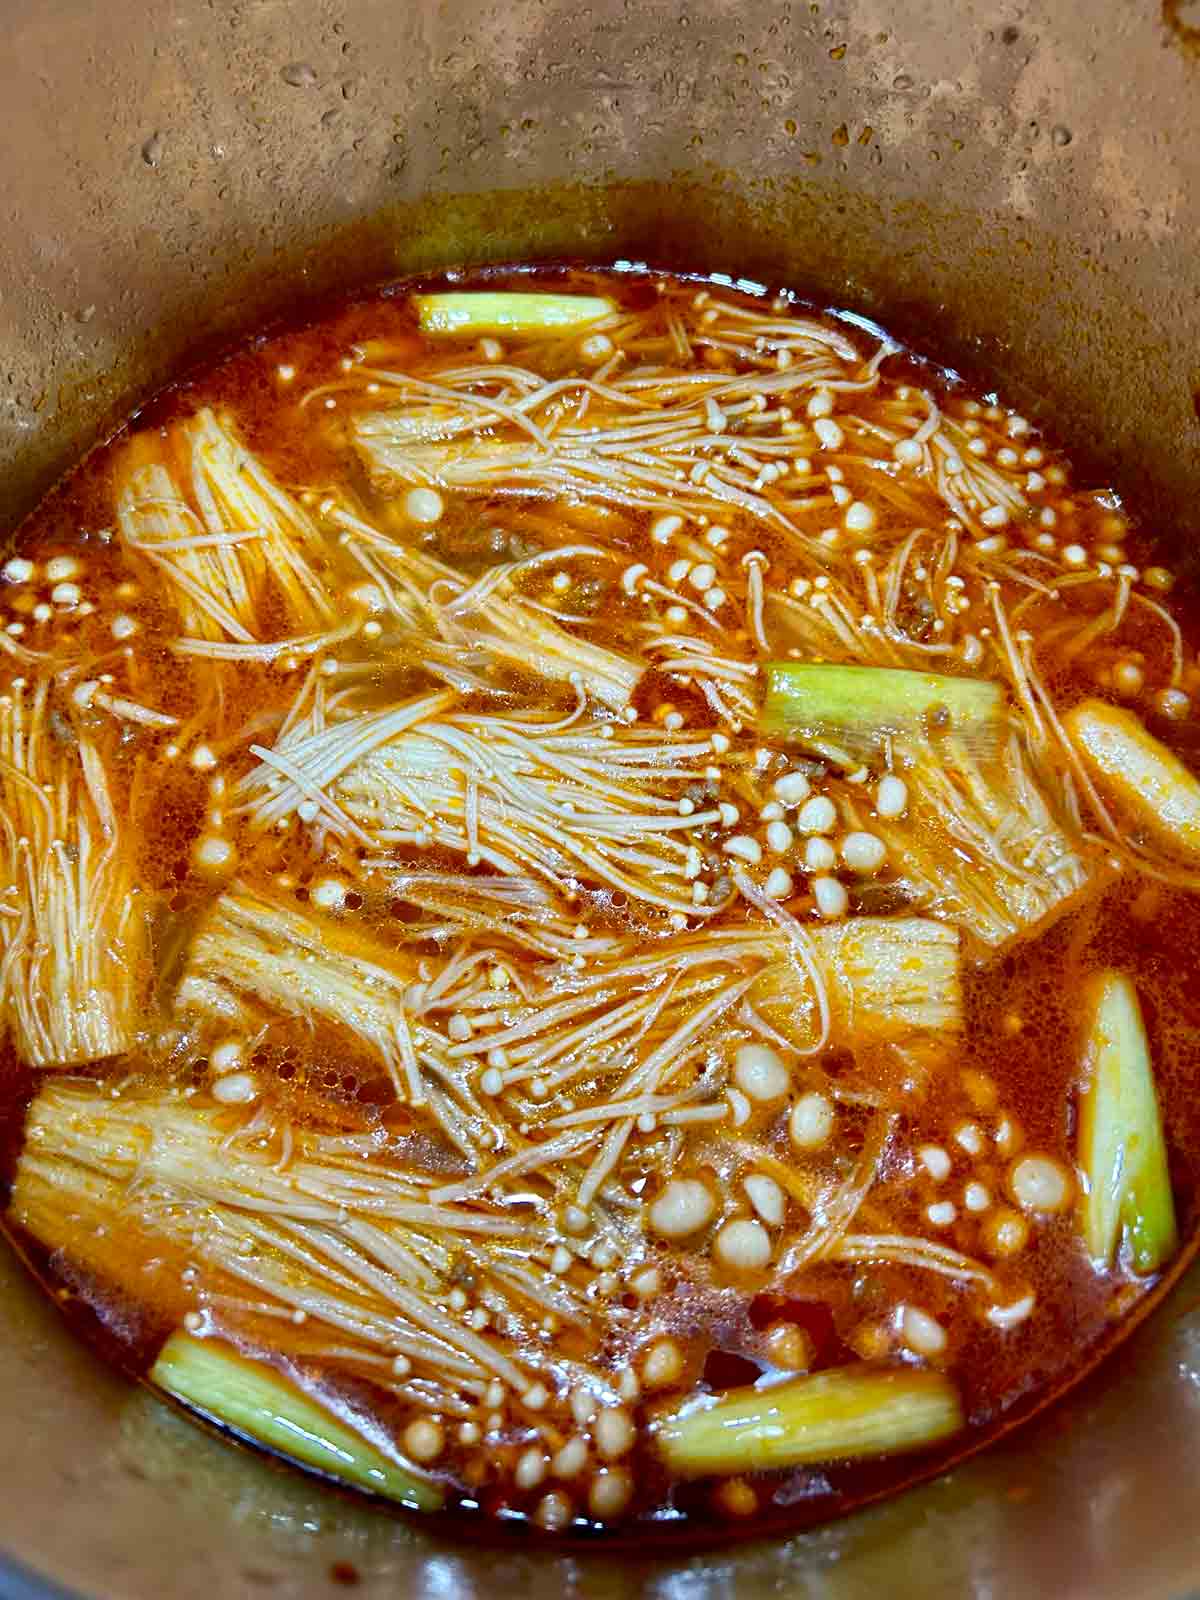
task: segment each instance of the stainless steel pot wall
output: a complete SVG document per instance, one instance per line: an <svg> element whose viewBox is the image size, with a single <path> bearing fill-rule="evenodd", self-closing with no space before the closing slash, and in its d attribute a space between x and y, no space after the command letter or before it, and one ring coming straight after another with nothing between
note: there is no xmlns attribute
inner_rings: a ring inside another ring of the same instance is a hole
<svg viewBox="0 0 1200 1600"><path fill-rule="evenodd" d="M1195 391L1199 377L1200 65L1182 4L1119 0L812 0L280 0L0 0L0 95L6 130L0 146L0 462L4 520L13 524L62 468L108 424L192 357L308 297L428 264L537 256L630 257L793 283L906 330L938 352L990 370L1101 464L1186 547L1196 538L1200 482ZM97 1366L5 1257L0 1272L0 1544L15 1562L0 1593L44 1592L22 1570L93 1597L320 1596L355 1582L364 1596L650 1595L675 1600L785 1591L796 1596L1182 1596L1199 1587L1200 1333L1187 1284L1111 1366L1044 1420L948 1477L818 1534L672 1561L457 1548L206 1437Z"/></svg>

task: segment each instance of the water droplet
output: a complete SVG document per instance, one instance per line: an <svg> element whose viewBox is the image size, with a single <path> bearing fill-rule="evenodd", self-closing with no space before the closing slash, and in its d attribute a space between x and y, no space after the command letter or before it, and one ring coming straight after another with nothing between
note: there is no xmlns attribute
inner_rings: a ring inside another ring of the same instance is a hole
<svg viewBox="0 0 1200 1600"><path fill-rule="evenodd" d="M898 91L904 91L909 90L913 87L914 81L912 77L906 73L900 73L895 76L893 80L892 87Z"/></svg>
<svg viewBox="0 0 1200 1600"><path fill-rule="evenodd" d="M1073 134L1065 125L1060 124L1054 126L1051 131L1051 138L1054 145L1064 147L1072 142Z"/></svg>
<svg viewBox="0 0 1200 1600"><path fill-rule="evenodd" d="M836 62L842 60L845 56L847 48L845 44L840 44L829 51L830 58Z"/></svg>
<svg viewBox="0 0 1200 1600"><path fill-rule="evenodd" d="M831 137L834 144L839 147L845 147L849 142L849 130L844 122L834 131Z"/></svg>
<svg viewBox="0 0 1200 1600"><path fill-rule="evenodd" d="M340 108L335 106L329 108L322 114L321 121L322 126L326 128L334 127L340 118L341 114Z"/></svg>
<svg viewBox="0 0 1200 1600"><path fill-rule="evenodd" d="M797 131L797 124L794 120L789 118L784 123L785 132L790 136L794 136Z"/></svg>
<svg viewBox="0 0 1200 1600"><path fill-rule="evenodd" d="M155 168L159 166L164 150L165 143L163 135L157 131L146 139L141 148L141 155L143 160L148 166Z"/></svg>
<svg viewBox="0 0 1200 1600"><path fill-rule="evenodd" d="M297 62L285 65L281 70L281 78L287 85L295 87L308 87L313 85L317 82L318 76L315 69L307 63Z"/></svg>
<svg viewBox="0 0 1200 1600"><path fill-rule="evenodd" d="M1200 7L1195 0L1164 0L1163 15L1165 23L1175 31L1182 41L1193 49L1200 40Z"/></svg>
<svg viewBox="0 0 1200 1600"><path fill-rule="evenodd" d="M1011 45L1016 43L1020 36L1019 28L1011 24L1004 27L1001 32L1000 37L1002 42L1007 45Z"/></svg>

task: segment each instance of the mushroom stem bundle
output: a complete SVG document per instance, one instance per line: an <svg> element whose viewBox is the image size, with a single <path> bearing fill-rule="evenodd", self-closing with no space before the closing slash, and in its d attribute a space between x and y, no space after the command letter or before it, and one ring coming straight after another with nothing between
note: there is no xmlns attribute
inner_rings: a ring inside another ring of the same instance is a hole
<svg viewBox="0 0 1200 1600"><path fill-rule="evenodd" d="M963 926L980 944L997 950L1044 927L1070 909L1084 891L1100 882L1099 870L1055 814L1019 732L1010 724L1000 684L985 679L940 676L906 669L775 662L768 668L768 693L758 721L762 733L787 738L832 756L885 745L903 772L910 801L903 821L880 818L873 824L902 868L901 882L917 908Z"/></svg>
<svg viewBox="0 0 1200 1600"><path fill-rule="evenodd" d="M548 1359L537 1350L536 1324L548 1314L571 1322L580 1359L598 1342L594 1308L570 1284L547 1285L525 1265L544 1245L547 1229L541 1218L436 1202L406 1140L374 1134L338 1134L252 1118L150 1090L112 1096L102 1084L56 1078L42 1090L29 1111L26 1142L14 1181L9 1216L76 1275L139 1297L151 1285L163 1314L293 1358L317 1360L336 1378L365 1378L421 1409L465 1415L494 1379L520 1397ZM527 1330L521 1342L475 1330L445 1308L445 1297L464 1263L502 1325Z"/></svg>
<svg viewBox="0 0 1200 1600"><path fill-rule="evenodd" d="M456 687L492 690L495 685L472 670L474 660L519 676L578 687L610 710L621 711L629 702L641 674L641 666L611 648L597 646L523 599L517 586L521 576L552 558L556 565L608 559L608 552L591 546L563 546L523 560L497 564L474 583L427 552L386 535L345 504L332 504L324 509L329 522L341 531L341 546L383 594L388 613L407 638L404 644L434 673Z"/></svg>
<svg viewBox="0 0 1200 1600"><path fill-rule="evenodd" d="M336 620L325 540L302 506L275 482L261 462L243 445L229 423L208 408L158 433L141 433L129 444L117 490L117 521L126 546L153 563L169 585L187 633L210 641L231 640L247 645L281 635L327 631Z"/></svg>
<svg viewBox="0 0 1200 1600"><path fill-rule="evenodd" d="M957 739L946 749L935 739L905 750L910 804L905 820L880 825L879 831L902 864L902 880L921 909L963 926L980 944L999 952L1018 939L1030 937L1070 911L1084 894L1100 886L1107 876L1096 855L1081 848L1078 834L1062 826L1018 736L1014 734L994 762L979 760Z"/></svg>
<svg viewBox="0 0 1200 1600"><path fill-rule="evenodd" d="M405 988L415 974L415 965L406 954L381 950L371 941L237 884L217 901L193 943L176 1001L181 1010L254 1025L259 1005L268 1017L272 1012L327 1023L352 1039L385 1066L400 1096L417 1104L425 1100L403 1001Z"/></svg>
<svg viewBox="0 0 1200 1600"><path fill-rule="evenodd" d="M817 497L805 482L790 480L783 504L762 491L789 473L798 440L782 426L784 404L801 405L817 388L870 392L878 382L878 365L890 347L884 344L867 360L848 339L814 319L795 317L774 331L772 349L755 352L766 371L695 371L679 366L676 340L650 337L659 360L602 378L550 378L518 364L460 364L420 379L374 366L362 368L354 380L383 391L384 408L358 412L351 425L351 439L377 486L391 493L401 484L436 484L467 493L494 494L496 490L528 496L585 498L635 508L702 513L749 513L787 534L798 531L792 516ZM757 334L734 309L716 300L698 342L753 347ZM631 333L636 344L640 318L625 329L608 320L614 334Z"/></svg>
<svg viewBox="0 0 1200 1600"><path fill-rule="evenodd" d="M927 917L858 917L843 923L812 928L811 936L820 970L827 975L831 1016L831 1036L840 1043L899 1044L918 1041L954 1044L964 1024L959 968L959 930ZM811 982L790 957L787 941L778 934L759 936L759 946L773 949L773 956L750 992L751 1003L781 1035L799 1049L809 1049L818 1035L818 1007Z"/></svg>
<svg viewBox="0 0 1200 1600"><path fill-rule="evenodd" d="M580 722L568 729L543 730L536 721L451 712L446 697L430 697L390 710L356 716L318 732L298 727L270 750L254 747L262 763L244 779L238 795L257 826L272 826L307 804L329 833L388 850L437 847L507 875L533 875L568 893L581 880L625 893L643 904L690 916L710 917L720 906L695 906L690 885L699 867L693 838L721 821L715 805L679 806L690 786L703 786L712 745L706 740L608 723Z"/></svg>
<svg viewBox="0 0 1200 1600"><path fill-rule="evenodd" d="M123 834L100 752L84 723L52 704L52 683L43 677L32 686L17 678L0 702L0 992L20 1057L35 1068L79 1063L122 1053L133 1044L144 997L148 942L143 897L135 884L135 865Z"/></svg>

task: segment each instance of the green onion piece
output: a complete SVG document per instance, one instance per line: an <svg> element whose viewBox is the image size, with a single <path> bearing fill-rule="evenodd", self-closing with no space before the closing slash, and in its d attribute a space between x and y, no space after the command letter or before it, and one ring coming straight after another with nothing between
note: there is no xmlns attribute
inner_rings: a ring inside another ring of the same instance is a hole
<svg viewBox="0 0 1200 1600"><path fill-rule="evenodd" d="M268 1365L245 1358L219 1342L176 1332L168 1339L150 1375L151 1381L186 1405L281 1454L412 1509L432 1512L440 1507L444 1496L437 1486L401 1468Z"/></svg>
<svg viewBox="0 0 1200 1600"><path fill-rule="evenodd" d="M989 680L931 674L914 670L825 663L774 662L766 664L766 695L757 726L761 734L786 738L881 743L887 736L953 734L973 741L983 736L993 743L1003 726L1005 701L1002 686Z"/></svg>
<svg viewBox="0 0 1200 1600"><path fill-rule="evenodd" d="M1148 1045L1135 987L1127 975L1107 970L1090 979L1084 995L1088 1018L1078 1140L1078 1160L1086 1179L1081 1202L1081 1222L1088 1251L1097 1267L1111 1266L1123 1238L1133 1270L1143 1274L1156 1272L1177 1249L1178 1237L1163 1134Z"/></svg>
<svg viewBox="0 0 1200 1600"><path fill-rule="evenodd" d="M575 295L509 292L459 292L415 296L420 329L425 334L470 337L492 334L550 334L581 329L611 314L616 307L607 298Z"/></svg>
<svg viewBox="0 0 1200 1600"><path fill-rule="evenodd" d="M929 1446L960 1431L964 1421L957 1390L943 1374L915 1369L879 1370L859 1367L832 1370L761 1388L744 1388L685 1402L677 1408L660 1414L652 1425L653 1437L669 1470L683 1477L758 1471L895 1454Z"/></svg>
<svg viewBox="0 0 1200 1600"><path fill-rule="evenodd" d="M1122 811L1126 820L1136 823L1168 850L1183 859L1200 862L1200 780L1162 743L1151 735L1136 715L1098 700L1088 700L1073 708L1062 718L1065 730L1105 796Z"/></svg>

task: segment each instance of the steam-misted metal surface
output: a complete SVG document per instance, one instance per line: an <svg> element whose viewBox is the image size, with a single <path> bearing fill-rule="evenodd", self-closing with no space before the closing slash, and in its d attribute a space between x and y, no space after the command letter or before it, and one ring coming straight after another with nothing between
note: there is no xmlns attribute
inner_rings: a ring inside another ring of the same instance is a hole
<svg viewBox="0 0 1200 1600"><path fill-rule="evenodd" d="M645 253L679 264L789 277L828 300L937 321L943 340L977 353L1025 394L1039 392L1064 416L1179 513L1195 498L1193 387L1200 316L1191 250L1200 208L1200 150L1188 135L1200 66L1163 13L1150 5L950 4L945 0L766 0L601 0L584 8L561 0L427 0L391 7L374 0L179 0L153 9L80 0L6 0L3 75L8 122L0 196L7 245L0 269L5 331L0 369L0 447L10 517L22 511L89 433L162 378L207 335L244 329L300 293L461 257ZM493 200L448 206L427 196L499 191Z"/></svg>
<svg viewBox="0 0 1200 1600"><path fill-rule="evenodd" d="M4 0L0 80L7 130L0 152L0 453L4 521L13 524L80 448L191 357L312 294L448 261L548 256L627 257L782 281L877 316L942 356L994 370L1018 400L1056 418L1078 455L1092 448L1183 542L1198 535L1200 343L1200 149L1194 136L1200 64L1188 46L1189 7L1006 0L593 0L171 0L149 9L126 0ZM947 1478L815 1535L664 1564L586 1553L560 1557L437 1545L419 1530L205 1437L104 1370L70 1341L6 1257L0 1275L0 1443L10 1467L0 1501L0 1547L61 1585L95 1597L385 1594L455 1600L506 1592L690 1600L774 1592L830 1600L885 1594L1181 1598L1200 1584L1194 1525L1200 1451L1200 1286L1194 1277L1110 1369L1041 1423Z"/></svg>

